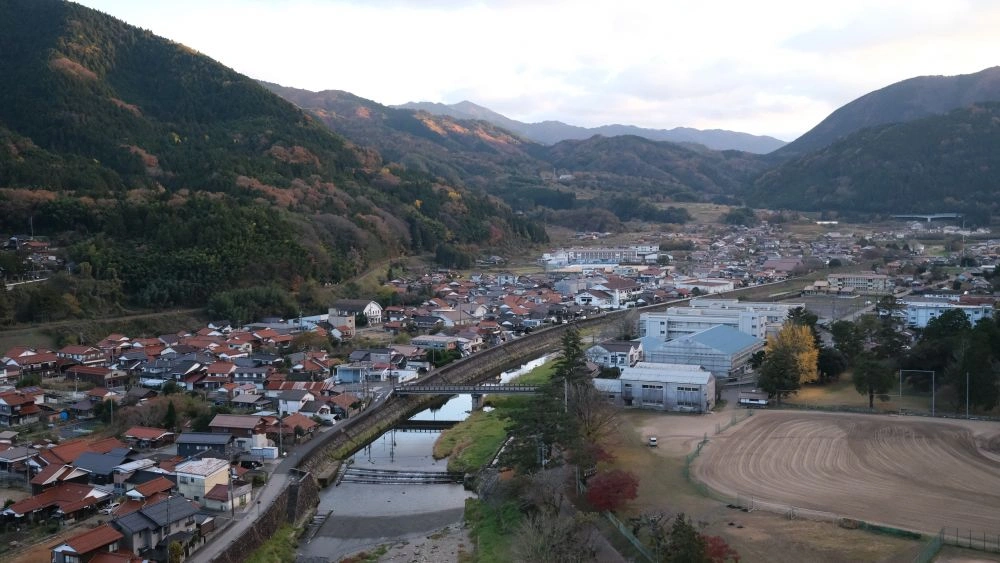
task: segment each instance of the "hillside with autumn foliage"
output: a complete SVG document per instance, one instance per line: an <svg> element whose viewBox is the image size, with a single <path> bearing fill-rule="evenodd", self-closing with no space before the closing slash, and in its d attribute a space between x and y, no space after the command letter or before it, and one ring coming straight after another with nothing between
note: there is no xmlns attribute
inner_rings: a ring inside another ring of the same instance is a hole
<svg viewBox="0 0 1000 563"><path fill-rule="evenodd" d="M443 243L469 252L488 251L545 239L544 228L515 215L510 208L481 191L474 192L438 176L388 165L376 150L360 147L331 132L316 119L242 75L190 49L96 11L60 0L11 0L0 3L0 152L0 230L13 234L30 232L66 249L67 264L119 289L117 304L150 307L204 304L211 295L238 287L273 284L291 289L305 280L338 283L364 270L376 261L408 254L432 252Z"/></svg>

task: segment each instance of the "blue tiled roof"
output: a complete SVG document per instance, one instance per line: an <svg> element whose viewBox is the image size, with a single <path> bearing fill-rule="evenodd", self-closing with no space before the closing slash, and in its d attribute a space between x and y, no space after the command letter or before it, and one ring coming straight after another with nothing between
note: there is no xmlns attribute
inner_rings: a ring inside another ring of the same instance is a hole
<svg viewBox="0 0 1000 563"><path fill-rule="evenodd" d="M760 340L756 338L731 327L723 325L718 325L711 328L700 331L684 337L705 346L727 354L732 354L737 353L760 342Z"/></svg>

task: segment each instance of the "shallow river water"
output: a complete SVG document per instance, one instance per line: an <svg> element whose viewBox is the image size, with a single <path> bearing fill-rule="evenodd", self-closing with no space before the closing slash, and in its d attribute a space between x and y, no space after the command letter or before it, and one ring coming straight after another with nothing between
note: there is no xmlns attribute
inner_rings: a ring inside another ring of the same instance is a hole
<svg viewBox="0 0 1000 563"><path fill-rule="evenodd" d="M312 539L301 543L298 550L298 560L313 563L336 561L349 554L387 543L427 534L462 520L465 499L474 495L459 484L365 484L345 482L321 491L318 514L331 514ZM434 471L446 471L447 460L433 460L432 446L441 433L388 431L354 456L354 465L359 468ZM471 397L463 395L452 397L441 409L424 411L414 416L412 420L463 420L471 407Z"/></svg>

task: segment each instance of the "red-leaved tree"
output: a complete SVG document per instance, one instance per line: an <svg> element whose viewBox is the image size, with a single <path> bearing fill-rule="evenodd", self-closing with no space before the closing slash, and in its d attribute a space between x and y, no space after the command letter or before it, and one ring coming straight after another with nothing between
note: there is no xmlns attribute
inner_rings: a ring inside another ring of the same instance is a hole
<svg viewBox="0 0 1000 563"><path fill-rule="evenodd" d="M638 478L631 472L620 470L614 470L598 474L589 480L587 491L587 499L593 507L600 511L615 511L628 501L636 498L639 484Z"/></svg>
<svg viewBox="0 0 1000 563"><path fill-rule="evenodd" d="M740 556L724 539L718 536L703 536L706 542L705 555L711 563L740 563Z"/></svg>

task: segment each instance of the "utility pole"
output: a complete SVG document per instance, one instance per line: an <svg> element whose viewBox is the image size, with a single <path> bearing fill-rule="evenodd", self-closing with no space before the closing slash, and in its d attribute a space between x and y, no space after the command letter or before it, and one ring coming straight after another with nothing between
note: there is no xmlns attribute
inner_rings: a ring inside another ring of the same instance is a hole
<svg viewBox="0 0 1000 563"><path fill-rule="evenodd" d="M970 382L969 377L969 373L970 372L966 371L966 418L968 419L970 418L969 405L969 401L970 389L969 384Z"/></svg>

